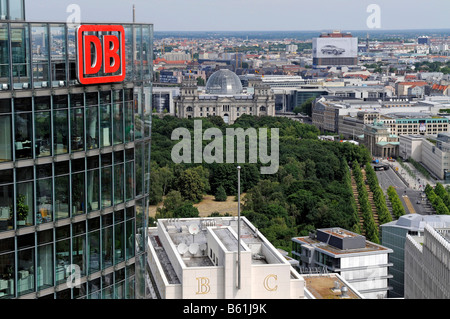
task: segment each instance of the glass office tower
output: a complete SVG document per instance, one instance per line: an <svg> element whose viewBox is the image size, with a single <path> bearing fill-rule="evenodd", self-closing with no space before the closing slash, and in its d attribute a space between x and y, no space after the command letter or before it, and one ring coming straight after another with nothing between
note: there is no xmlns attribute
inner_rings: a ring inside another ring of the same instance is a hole
<svg viewBox="0 0 450 319"><path fill-rule="evenodd" d="M153 25L149 24L124 24L127 68L126 79L120 83L82 86L76 79L76 27L63 23L25 22L24 0L0 0L0 298L120 298L146 298L146 248L150 167L151 95Z"/></svg>

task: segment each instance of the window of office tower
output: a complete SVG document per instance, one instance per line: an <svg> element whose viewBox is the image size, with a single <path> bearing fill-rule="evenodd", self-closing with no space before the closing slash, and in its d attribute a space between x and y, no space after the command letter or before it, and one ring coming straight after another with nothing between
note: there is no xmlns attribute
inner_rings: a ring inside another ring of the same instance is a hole
<svg viewBox="0 0 450 319"><path fill-rule="evenodd" d="M18 20L22 21L25 19L24 4L24 0L0 0L0 20Z"/></svg>
<svg viewBox="0 0 450 319"><path fill-rule="evenodd" d="M6 2L8 1L4 0L0 0L0 16L1 20L6 20L8 14L7 13L8 9L7 11L7 6Z"/></svg>
<svg viewBox="0 0 450 319"><path fill-rule="evenodd" d="M25 19L24 6L24 0L9 0L9 14L10 20L23 20Z"/></svg>

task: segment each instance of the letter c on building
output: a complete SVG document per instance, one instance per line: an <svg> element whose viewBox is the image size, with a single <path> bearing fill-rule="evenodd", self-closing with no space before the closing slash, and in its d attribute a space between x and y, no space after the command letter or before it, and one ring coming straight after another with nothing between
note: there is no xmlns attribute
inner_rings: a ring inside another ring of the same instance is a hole
<svg viewBox="0 0 450 319"><path fill-rule="evenodd" d="M279 285L271 286L270 282L269 282L272 277L276 283L277 279L277 275L271 274L271 275L266 276L263 283L264 287L267 291L276 291Z"/></svg>

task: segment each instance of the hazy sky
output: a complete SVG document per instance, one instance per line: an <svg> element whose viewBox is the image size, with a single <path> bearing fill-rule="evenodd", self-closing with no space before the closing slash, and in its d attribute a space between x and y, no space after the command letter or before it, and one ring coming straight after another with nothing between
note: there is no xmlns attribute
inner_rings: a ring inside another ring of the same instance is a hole
<svg viewBox="0 0 450 319"><path fill-rule="evenodd" d="M81 22L116 22L123 23L132 21L132 4L136 5L136 22L153 23L155 31L270 31L291 30L295 31L324 30L370 30L366 21L373 12L367 12L367 7L371 4L377 4L380 9L380 30L405 29L427 29L450 28L450 1L446 0L289 0L26 0L26 17L28 21L66 21L70 14L65 11L70 4L76 4L80 6Z"/></svg>

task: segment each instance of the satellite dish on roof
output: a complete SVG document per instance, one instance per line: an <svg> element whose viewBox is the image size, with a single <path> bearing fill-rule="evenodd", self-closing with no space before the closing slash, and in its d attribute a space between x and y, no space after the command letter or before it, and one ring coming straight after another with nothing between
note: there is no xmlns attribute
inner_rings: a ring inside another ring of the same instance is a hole
<svg viewBox="0 0 450 319"><path fill-rule="evenodd" d="M207 247L206 243L204 243L200 245L200 249L201 251L205 251L207 248Z"/></svg>
<svg viewBox="0 0 450 319"><path fill-rule="evenodd" d="M199 250L199 244L197 243L194 243L190 244L189 248L189 252L193 255L197 254L197 253Z"/></svg>
<svg viewBox="0 0 450 319"><path fill-rule="evenodd" d="M188 250L188 246L186 244L182 243L180 243L177 248L178 252L181 254L185 254Z"/></svg>
<svg viewBox="0 0 450 319"><path fill-rule="evenodd" d="M193 224L189 225L189 233L193 235L194 235L198 234L200 230L197 224Z"/></svg>

